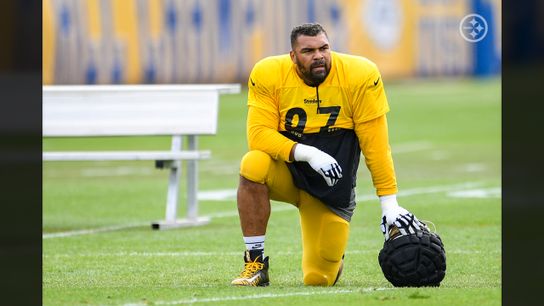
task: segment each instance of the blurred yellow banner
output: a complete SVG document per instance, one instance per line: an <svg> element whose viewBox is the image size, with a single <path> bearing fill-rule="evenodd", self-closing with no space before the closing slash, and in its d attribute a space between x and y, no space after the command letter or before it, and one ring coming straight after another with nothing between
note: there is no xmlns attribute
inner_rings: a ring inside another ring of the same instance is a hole
<svg viewBox="0 0 544 306"><path fill-rule="evenodd" d="M422 76L468 75L476 71L480 52L494 52L495 62L500 60L500 33L496 34L500 21L500 2L496 0L419 0L305 0L293 1L247 0L43 0L43 84L169 83L199 83L246 82L248 74L255 63L265 56L286 53L290 50L290 31L296 25L307 22L320 22L327 31L334 51L364 56L377 63L385 78L399 78ZM483 49L484 43L472 43L464 39L460 23L467 14L481 8L490 10L493 17L487 25L495 34L485 39L494 47Z"/></svg>

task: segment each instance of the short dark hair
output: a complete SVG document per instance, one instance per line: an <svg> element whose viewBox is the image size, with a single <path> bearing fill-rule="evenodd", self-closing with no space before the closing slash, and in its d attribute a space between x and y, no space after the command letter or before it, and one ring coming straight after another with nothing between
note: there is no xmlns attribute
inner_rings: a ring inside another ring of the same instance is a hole
<svg viewBox="0 0 544 306"><path fill-rule="evenodd" d="M294 50L294 46L296 41L298 37L302 35L307 36L311 36L313 37L319 35L320 33L324 33L327 38L328 38L327 34L323 27L318 23L306 23L297 26L292 29L290 38L291 40L291 46Z"/></svg>

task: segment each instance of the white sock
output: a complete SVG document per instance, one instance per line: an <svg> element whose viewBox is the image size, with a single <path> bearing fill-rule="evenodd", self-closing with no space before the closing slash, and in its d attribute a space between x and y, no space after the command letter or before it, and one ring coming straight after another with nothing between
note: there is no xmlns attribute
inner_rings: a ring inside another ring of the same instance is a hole
<svg viewBox="0 0 544 306"><path fill-rule="evenodd" d="M265 234L260 236L255 236L243 237L246 247L247 250L262 250L264 255Z"/></svg>

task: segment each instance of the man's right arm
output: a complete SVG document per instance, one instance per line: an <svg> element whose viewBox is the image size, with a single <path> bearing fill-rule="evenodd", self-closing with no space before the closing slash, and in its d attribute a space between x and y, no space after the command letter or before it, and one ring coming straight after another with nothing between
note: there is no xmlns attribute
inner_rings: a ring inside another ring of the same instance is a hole
<svg viewBox="0 0 544 306"><path fill-rule="evenodd" d="M294 142L281 134L277 130L273 128L277 116L277 113L267 111L254 106L249 106L247 125L249 150L259 150L269 154L272 158L287 161L305 161L317 172L321 175L329 186L335 185L342 177L342 169L335 159L328 154L314 147Z"/></svg>
<svg viewBox="0 0 544 306"><path fill-rule="evenodd" d="M308 162L311 167L323 177L326 183L330 186L335 185L342 177L342 169L335 159L328 154L314 147L302 144L298 144L283 135L279 132L280 124L279 102L275 90L275 81L274 77L278 77L281 72L275 71L278 66L262 61L255 65L248 82L248 105L247 128L247 136L249 149L262 151L270 155L273 159L287 161L287 162L298 161Z"/></svg>
<svg viewBox="0 0 544 306"><path fill-rule="evenodd" d="M279 110L279 102L276 93L276 84L280 82L281 74L277 61L264 59L258 62L252 70L248 82L248 94L247 137L249 150L259 150L268 154L274 159L278 160L291 161L290 154L295 142L282 135L279 131L280 117Z"/></svg>
<svg viewBox="0 0 544 306"><path fill-rule="evenodd" d="M247 131L248 145L250 150L259 150L268 154L273 158L277 160L292 161L290 157L292 149L296 143L279 133L277 129L279 122L279 114L275 112L271 112L255 106L250 105L248 109L247 126Z"/></svg>

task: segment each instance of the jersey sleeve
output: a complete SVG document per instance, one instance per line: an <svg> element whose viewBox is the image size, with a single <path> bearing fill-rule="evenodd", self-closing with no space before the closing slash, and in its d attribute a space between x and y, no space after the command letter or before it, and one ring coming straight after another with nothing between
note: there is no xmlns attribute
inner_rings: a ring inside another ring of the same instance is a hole
<svg viewBox="0 0 544 306"><path fill-rule="evenodd" d="M388 138L388 131L386 114L379 117L356 125L355 131L365 160L365 163L371 175L372 181L378 196L394 194L398 192L394 167L391 151Z"/></svg>
<svg viewBox="0 0 544 306"><path fill-rule="evenodd" d="M277 72L274 66L267 62L259 61L254 67L248 80L248 106L251 106L263 109L270 112L277 112L278 108L278 101L276 97L275 75L277 77Z"/></svg>
<svg viewBox="0 0 544 306"><path fill-rule="evenodd" d="M359 144L365 160L365 163L371 175L373 184L376 190L378 196L393 194L397 193L397 185L393 161L389 144L386 114L389 110L389 107L385 93L383 82L377 66L373 63L369 61L360 68L356 74L359 79L352 79L352 88L356 89L352 92L352 103L354 130L359 140Z"/></svg>
<svg viewBox="0 0 544 306"><path fill-rule="evenodd" d="M377 118L385 114L389 111L389 107L385 92L381 75L375 64L371 63L366 67L368 72L365 77L358 80L352 80L356 84L353 86L354 90L352 96L353 121L355 125Z"/></svg>
<svg viewBox="0 0 544 306"><path fill-rule="evenodd" d="M289 161L290 152L295 142L280 134L278 130L280 119L275 85L279 76L279 71L275 71L275 66L260 62L256 64L251 73L248 82L248 104L247 127L247 133L248 145L250 150L260 150L270 155L273 159L280 160Z"/></svg>

